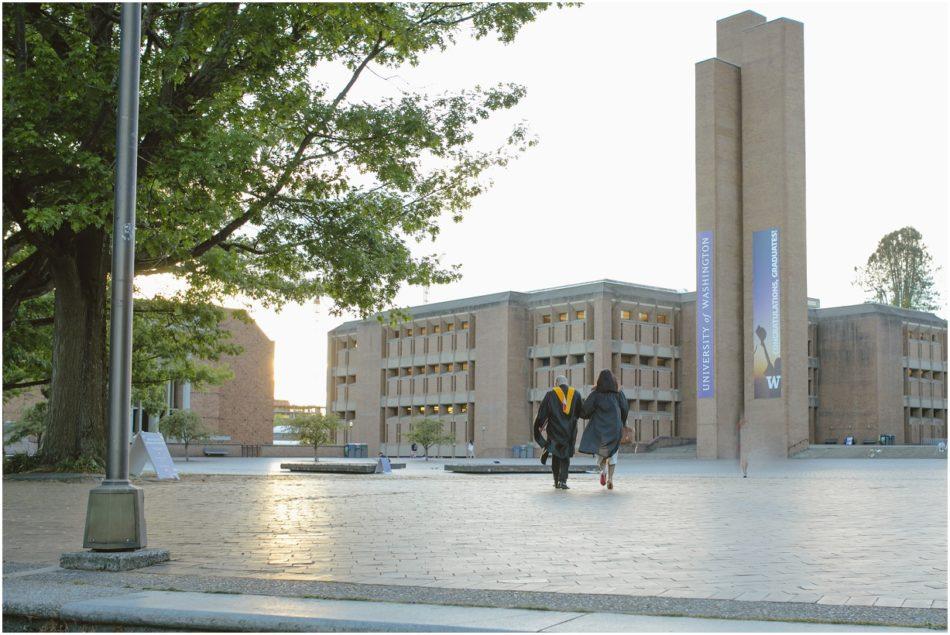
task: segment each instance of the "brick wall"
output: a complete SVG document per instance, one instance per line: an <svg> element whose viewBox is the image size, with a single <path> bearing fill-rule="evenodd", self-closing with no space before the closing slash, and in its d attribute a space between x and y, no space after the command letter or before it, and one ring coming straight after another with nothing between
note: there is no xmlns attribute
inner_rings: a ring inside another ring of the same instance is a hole
<svg viewBox="0 0 950 635"><path fill-rule="evenodd" d="M222 357L222 363L228 365L235 377L219 386L210 386L192 393L192 407L217 434L230 436L230 441L245 444L271 444L273 439L274 367L274 344L254 322L246 323L229 316L221 325L232 334L232 341L244 349L240 355Z"/></svg>

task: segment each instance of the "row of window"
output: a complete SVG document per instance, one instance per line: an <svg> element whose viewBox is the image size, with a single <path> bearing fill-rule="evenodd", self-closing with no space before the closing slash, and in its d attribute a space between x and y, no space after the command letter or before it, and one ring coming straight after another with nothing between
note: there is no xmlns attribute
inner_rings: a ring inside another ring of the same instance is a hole
<svg viewBox="0 0 950 635"><path fill-rule="evenodd" d="M542 324L549 324L555 321L558 322L568 322L569 312L559 312L554 314L545 314L541 316L541 320ZM582 320L586 319L586 310L576 310L574 313L574 320Z"/></svg>
<svg viewBox="0 0 950 635"><path fill-rule="evenodd" d="M452 322L448 322L444 326L437 324L429 326L410 327L402 330L401 335L397 332L391 334L392 337L404 337L423 336L429 334L436 334L444 332L451 332L456 330L456 324ZM469 328L469 320L464 320L458 323L459 330L465 330Z"/></svg>
<svg viewBox="0 0 950 635"><path fill-rule="evenodd" d="M620 312L620 320L632 320L636 314L636 320L643 322L647 322L651 321L651 316L649 312L640 310L634 312L623 308ZM569 318L569 312L560 312L551 314L545 314L541 316L541 324L549 324L553 322L567 322ZM586 310L576 310L574 313L574 320L582 320L586 319ZM668 315L660 313L656 315L656 322L664 324L668 323Z"/></svg>
<svg viewBox="0 0 950 635"><path fill-rule="evenodd" d="M410 406L391 408L387 408L387 417L400 416L452 415L468 413L469 409L469 404L465 403L460 404L442 405L430 405Z"/></svg>
<svg viewBox="0 0 950 635"><path fill-rule="evenodd" d="M397 369L390 369L388 377L403 376L411 376L449 373L459 371L465 371L469 370L469 361L463 361L457 363L435 364L404 367Z"/></svg>

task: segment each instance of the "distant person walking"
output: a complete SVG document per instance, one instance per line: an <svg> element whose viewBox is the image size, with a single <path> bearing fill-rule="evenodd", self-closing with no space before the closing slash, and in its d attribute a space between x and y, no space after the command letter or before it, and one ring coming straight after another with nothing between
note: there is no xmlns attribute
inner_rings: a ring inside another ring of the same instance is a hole
<svg viewBox="0 0 950 635"><path fill-rule="evenodd" d="M474 440L470 440L467 445L467 458L475 459L475 447Z"/></svg>
<svg viewBox="0 0 950 635"><path fill-rule="evenodd" d="M586 399L583 405L581 416L589 421L583 433L579 449L581 453L590 454L595 457L601 471L599 484L606 485L608 489L613 489L613 479L620 445L629 411L629 405L626 398L620 390L613 374L608 368L600 372L595 388Z"/></svg>
<svg viewBox="0 0 950 635"><path fill-rule="evenodd" d="M554 480L554 487L560 489L569 489L566 483L569 473L570 459L574 454L577 430L577 420L582 408L582 399L573 387L569 387L566 376L558 376L555 380L555 386L542 399L533 428L535 440L542 449L541 462L546 463L548 456L552 459L552 472Z"/></svg>
<svg viewBox="0 0 950 635"><path fill-rule="evenodd" d="M417 449L417 443L413 442L410 449L411 450L410 454L410 458L416 458Z"/></svg>

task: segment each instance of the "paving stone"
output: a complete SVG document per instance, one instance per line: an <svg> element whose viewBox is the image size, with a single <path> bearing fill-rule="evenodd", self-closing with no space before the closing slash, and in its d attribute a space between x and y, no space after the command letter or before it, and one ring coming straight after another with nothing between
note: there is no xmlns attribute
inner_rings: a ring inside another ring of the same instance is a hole
<svg viewBox="0 0 950 635"><path fill-rule="evenodd" d="M421 470L413 463L384 479L325 474L255 476L186 474L178 483L143 482L150 544L171 550L175 559L160 570L225 575L285 576L343 582L387 578L398 584L463 584L470 589L517 589L546 580L560 590L652 596L715 597L724 594L747 601L803 602L845 605L851 597L904 598L921 602L946 601L947 483L943 463L909 460L889 462L789 461L747 479L735 478L735 463L717 461L621 462L617 474L618 488L607 496L592 475L573 475L568 493L552 489L547 475L468 475L443 472L440 462ZM55 565L62 553L80 549L87 494L93 482L5 481L3 494L4 560ZM526 545L558 544L557 560L539 559ZM899 488L902 494L881 499L881 491Z"/></svg>
<svg viewBox="0 0 950 635"><path fill-rule="evenodd" d="M933 601L931 600L908 599L902 604L902 608L931 608Z"/></svg>

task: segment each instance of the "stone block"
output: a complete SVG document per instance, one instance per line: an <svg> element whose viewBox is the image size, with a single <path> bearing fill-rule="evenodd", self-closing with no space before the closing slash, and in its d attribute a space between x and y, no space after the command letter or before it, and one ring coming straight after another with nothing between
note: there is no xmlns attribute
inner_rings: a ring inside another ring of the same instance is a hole
<svg viewBox="0 0 950 635"><path fill-rule="evenodd" d="M60 558L60 566L64 569L74 569L98 571L110 571L114 572L125 571L146 567L165 562L171 558L168 549L147 548L130 551L112 551L108 552L86 551L63 553Z"/></svg>

